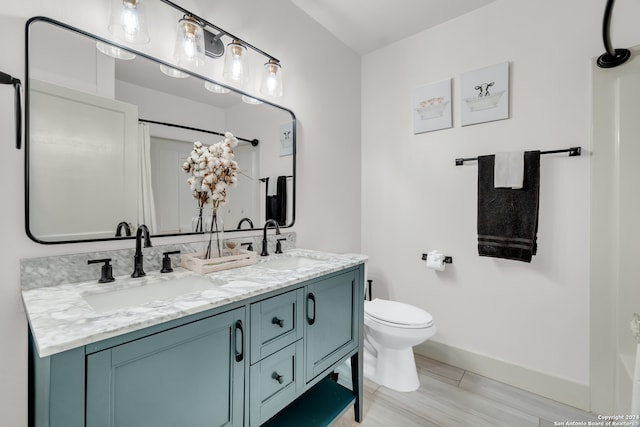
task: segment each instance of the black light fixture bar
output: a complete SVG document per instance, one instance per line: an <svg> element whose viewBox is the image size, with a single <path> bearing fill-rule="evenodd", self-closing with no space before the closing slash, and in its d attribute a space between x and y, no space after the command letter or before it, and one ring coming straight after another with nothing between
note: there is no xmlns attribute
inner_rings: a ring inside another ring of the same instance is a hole
<svg viewBox="0 0 640 427"><path fill-rule="evenodd" d="M246 47L251 49L267 58L280 62L277 58L250 44L238 37L221 28L202 18L198 16L186 9L169 0L160 0L164 3L170 6L184 14L193 18L197 20L206 26L211 28L233 39L237 40Z"/></svg>

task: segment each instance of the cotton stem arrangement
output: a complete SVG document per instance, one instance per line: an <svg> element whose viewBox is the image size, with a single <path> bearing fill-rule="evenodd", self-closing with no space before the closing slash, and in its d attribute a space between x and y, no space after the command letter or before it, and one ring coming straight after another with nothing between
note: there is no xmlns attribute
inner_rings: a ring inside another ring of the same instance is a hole
<svg viewBox="0 0 640 427"><path fill-rule="evenodd" d="M222 253L220 243L217 236L218 232L217 225L217 208L227 202L227 189L237 184L238 165L234 158L234 149L238 143L237 139L230 132L226 132L224 139L208 147L204 145L199 141L194 142L192 151L188 159L183 165L183 170L191 175L187 181L191 189L193 198L197 200L198 208L202 208L211 202L214 211L208 247L205 256L208 260L211 255L211 244L213 232L215 227L219 257Z"/></svg>

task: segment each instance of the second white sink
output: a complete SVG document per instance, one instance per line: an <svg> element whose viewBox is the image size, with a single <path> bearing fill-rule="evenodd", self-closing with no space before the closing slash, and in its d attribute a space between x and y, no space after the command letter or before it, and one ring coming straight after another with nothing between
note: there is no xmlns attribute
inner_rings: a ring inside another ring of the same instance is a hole
<svg viewBox="0 0 640 427"><path fill-rule="evenodd" d="M257 265L267 268L279 270L295 270L301 268L313 266L324 262L323 260L302 256L285 256L285 257L270 259Z"/></svg>
<svg viewBox="0 0 640 427"><path fill-rule="evenodd" d="M123 308L141 305L153 301L171 299L181 295L185 295L194 292L200 292L206 290L211 289L212 285L211 281L204 277L192 276L162 281L111 291L82 295L86 302L96 311L101 312L116 310Z"/></svg>

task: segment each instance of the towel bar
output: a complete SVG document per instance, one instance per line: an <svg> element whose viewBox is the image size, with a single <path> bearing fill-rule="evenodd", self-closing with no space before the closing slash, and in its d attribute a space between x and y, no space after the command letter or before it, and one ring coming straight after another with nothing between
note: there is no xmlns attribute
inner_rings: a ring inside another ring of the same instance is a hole
<svg viewBox="0 0 640 427"><path fill-rule="evenodd" d="M264 178L259 178L258 180L262 182L266 182L268 178L266 177ZM291 175L287 175L286 178L293 178L293 176Z"/></svg>
<svg viewBox="0 0 640 427"><path fill-rule="evenodd" d="M581 147L580 146L576 147L571 147L566 149L562 149L546 151L541 151L540 154L550 154L563 153L568 152L570 157L577 156L581 156ZM459 158L455 159L456 166L463 165L465 161L470 161L477 160L477 157L471 157L469 158Z"/></svg>

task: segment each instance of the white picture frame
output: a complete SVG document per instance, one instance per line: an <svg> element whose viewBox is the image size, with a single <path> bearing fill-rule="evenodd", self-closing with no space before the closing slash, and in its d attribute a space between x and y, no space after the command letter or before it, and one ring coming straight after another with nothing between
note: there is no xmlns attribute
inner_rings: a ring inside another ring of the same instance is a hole
<svg viewBox="0 0 640 427"><path fill-rule="evenodd" d="M452 104L451 79L447 79L442 81L429 84L415 88L412 93L413 129L414 134L417 134L439 130L453 127L452 116Z"/></svg>
<svg viewBox="0 0 640 427"><path fill-rule="evenodd" d="M509 118L509 62L505 62L461 74L460 95L461 122L462 126L507 119Z"/></svg>
<svg viewBox="0 0 640 427"><path fill-rule="evenodd" d="M291 156L293 153L293 122L288 122L280 125L280 134L279 138L280 142L280 157Z"/></svg>

